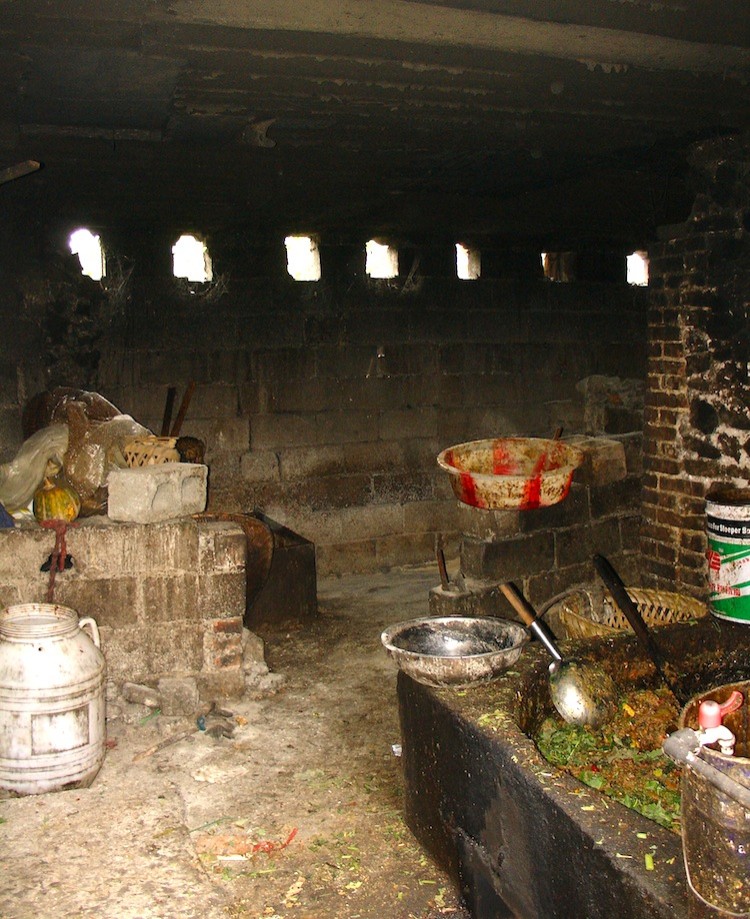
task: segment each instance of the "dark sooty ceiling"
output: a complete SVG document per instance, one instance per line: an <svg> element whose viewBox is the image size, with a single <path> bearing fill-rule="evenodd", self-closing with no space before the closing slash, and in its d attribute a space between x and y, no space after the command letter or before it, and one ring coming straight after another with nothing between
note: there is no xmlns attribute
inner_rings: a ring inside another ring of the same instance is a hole
<svg viewBox="0 0 750 919"><path fill-rule="evenodd" d="M690 201L682 155L691 140L747 129L750 58L747 0L447 0L57 0L0 0L0 169L28 158L43 163L38 173L0 185L5 207L96 224L156 222L208 230L231 223L262 233L293 230L349 234L390 231L406 237L487 237L564 244L577 240L645 244L657 225L685 218Z"/></svg>

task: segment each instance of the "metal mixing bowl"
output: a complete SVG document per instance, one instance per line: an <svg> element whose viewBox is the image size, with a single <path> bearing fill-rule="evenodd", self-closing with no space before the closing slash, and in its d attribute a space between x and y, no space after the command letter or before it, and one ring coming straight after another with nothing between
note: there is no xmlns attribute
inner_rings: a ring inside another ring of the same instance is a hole
<svg viewBox="0 0 750 919"><path fill-rule="evenodd" d="M416 619L393 624L382 632L381 640L386 650L401 670L418 682L434 687L470 685L489 681L516 662L528 637L526 629L518 622L493 618L442 617Z"/></svg>

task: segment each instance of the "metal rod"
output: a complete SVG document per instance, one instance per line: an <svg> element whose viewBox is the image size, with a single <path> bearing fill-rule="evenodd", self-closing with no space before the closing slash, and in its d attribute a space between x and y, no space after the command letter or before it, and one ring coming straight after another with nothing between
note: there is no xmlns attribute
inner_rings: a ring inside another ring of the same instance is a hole
<svg viewBox="0 0 750 919"><path fill-rule="evenodd" d="M444 551L442 543L442 539L439 536L436 542L436 547L435 551L441 582L441 586L443 590L450 590L450 581L447 570Z"/></svg>
<svg viewBox="0 0 750 919"><path fill-rule="evenodd" d="M744 786L698 756L700 749L700 743L697 733L689 728L684 728L673 733L667 737L662 746L663 752L676 762L683 763L725 794L750 812L750 789Z"/></svg>
<svg viewBox="0 0 750 919"><path fill-rule="evenodd" d="M0 184L19 178L36 171L40 168L40 163L32 160L28 160L7 168L0 170Z"/></svg>
<svg viewBox="0 0 750 919"><path fill-rule="evenodd" d="M167 393L161 429L161 436L166 438L169 434L173 408L176 396L176 387L169 387Z"/></svg>
<svg viewBox="0 0 750 919"><path fill-rule="evenodd" d="M173 438L179 436L193 393L196 387L196 383L192 381L188 385L179 409L177 417L170 433Z"/></svg>

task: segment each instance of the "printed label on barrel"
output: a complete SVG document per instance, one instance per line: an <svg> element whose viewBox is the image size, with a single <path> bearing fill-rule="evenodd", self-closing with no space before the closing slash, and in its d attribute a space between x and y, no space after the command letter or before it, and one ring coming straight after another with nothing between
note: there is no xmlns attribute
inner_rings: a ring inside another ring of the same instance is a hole
<svg viewBox="0 0 750 919"><path fill-rule="evenodd" d="M707 513L709 586L710 591L709 604L712 613L720 618L750 623L750 520L747 516L748 508L742 508L743 514L737 513L738 508L731 508L732 517Z"/></svg>

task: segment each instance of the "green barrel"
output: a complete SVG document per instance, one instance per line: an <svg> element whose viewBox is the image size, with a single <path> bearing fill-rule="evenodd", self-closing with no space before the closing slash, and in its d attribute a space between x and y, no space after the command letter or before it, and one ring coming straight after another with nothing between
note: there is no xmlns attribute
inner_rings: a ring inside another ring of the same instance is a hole
<svg viewBox="0 0 750 919"><path fill-rule="evenodd" d="M720 489L709 493L706 499L706 520L708 544L709 588L709 608L714 616L738 623L750 624L750 490L734 489Z"/></svg>

